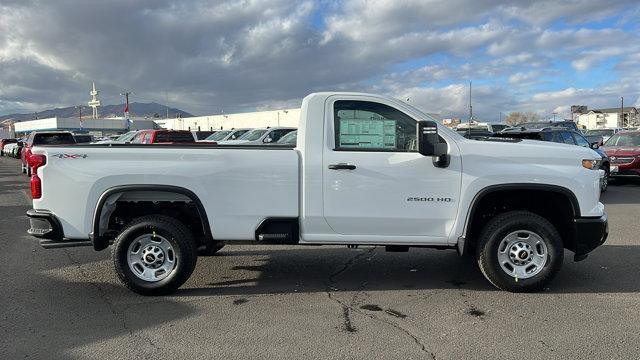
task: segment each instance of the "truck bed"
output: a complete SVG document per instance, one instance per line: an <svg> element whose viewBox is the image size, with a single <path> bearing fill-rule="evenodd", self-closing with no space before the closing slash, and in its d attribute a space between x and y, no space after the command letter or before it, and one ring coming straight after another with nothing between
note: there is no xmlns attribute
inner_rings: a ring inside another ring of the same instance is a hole
<svg viewBox="0 0 640 360"><path fill-rule="evenodd" d="M298 217L298 199L299 153L289 146L227 146L211 144L150 145L132 144L77 145L37 147L32 151L36 154L45 154L48 162L37 171L43 180L43 194L41 199L34 200L34 210L50 210L59 218L66 237L72 239L86 239L91 231L92 218L100 196L108 190L120 186L143 185L163 185L183 187L195 193L204 205L214 238L222 240L253 240L255 229L265 217Z"/></svg>

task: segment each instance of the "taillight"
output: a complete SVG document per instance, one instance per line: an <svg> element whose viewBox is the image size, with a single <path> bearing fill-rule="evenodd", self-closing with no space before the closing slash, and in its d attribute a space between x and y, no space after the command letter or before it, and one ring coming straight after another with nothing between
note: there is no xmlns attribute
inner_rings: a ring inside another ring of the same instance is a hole
<svg viewBox="0 0 640 360"><path fill-rule="evenodd" d="M46 159L45 155L40 155L32 154L28 156L27 161L28 166L32 167L32 171L35 173L38 167L42 166L46 163Z"/></svg>
<svg viewBox="0 0 640 360"><path fill-rule="evenodd" d="M31 178L30 182L31 186L31 190L32 198L35 199L40 199L42 195L42 186L41 179L34 173Z"/></svg>
<svg viewBox="0 0 640 360"><path fill-rule="evenodd" d="M31 154L27 159L27 163L32 169L32 176L30 181L32 198L35 199L40 199L42 195L42 183L41 179L37 176L37 169L45 164L46 164L46 156L44 155Z"/></svg>

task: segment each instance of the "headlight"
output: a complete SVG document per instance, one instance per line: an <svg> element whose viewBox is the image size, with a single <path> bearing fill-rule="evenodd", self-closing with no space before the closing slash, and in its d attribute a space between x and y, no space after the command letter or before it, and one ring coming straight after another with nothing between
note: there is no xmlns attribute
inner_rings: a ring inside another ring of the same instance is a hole
<svg viewBox="0 0 640 360"><path fill-rule="evenodd" d="M582 166L587 169L597 170L599 169L601 164L601 160L588 159L584 159L583 161L582 159Z"/></svg>

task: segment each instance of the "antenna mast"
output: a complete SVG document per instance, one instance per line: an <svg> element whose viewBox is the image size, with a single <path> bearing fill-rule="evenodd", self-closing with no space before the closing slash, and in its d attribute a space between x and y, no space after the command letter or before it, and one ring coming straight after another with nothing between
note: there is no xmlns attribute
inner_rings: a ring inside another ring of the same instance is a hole
<svg viewBox="0 0 640 360"><path fill-rule="evenodd" d="M472 83L470 80L469 85L469 122L473 121L473 117L472 102Z"/></svg>
<svg viewBox="0 0 640 360"><path fill-rule="evenodd" d="M95 82L93 82L92 85L92 90L89 92L92 98L88 103L88 104L92 109L92 118L97 120L98 116L98 108L101 104L97 97L99 93L95 86Z"/></svg>

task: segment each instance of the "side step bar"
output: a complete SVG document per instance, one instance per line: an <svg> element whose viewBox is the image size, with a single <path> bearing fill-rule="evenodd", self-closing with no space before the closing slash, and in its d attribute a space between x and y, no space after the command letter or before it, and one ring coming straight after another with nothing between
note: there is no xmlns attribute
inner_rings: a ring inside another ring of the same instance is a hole
<svg viewBox="0 0 640 360"><path fill-rule="evenodd" d="M89 240L66 240L61 241L53 240L41 239L39 242L42 247L46 249L53 249L70 247L93 246L92 242Z"/></svg>

